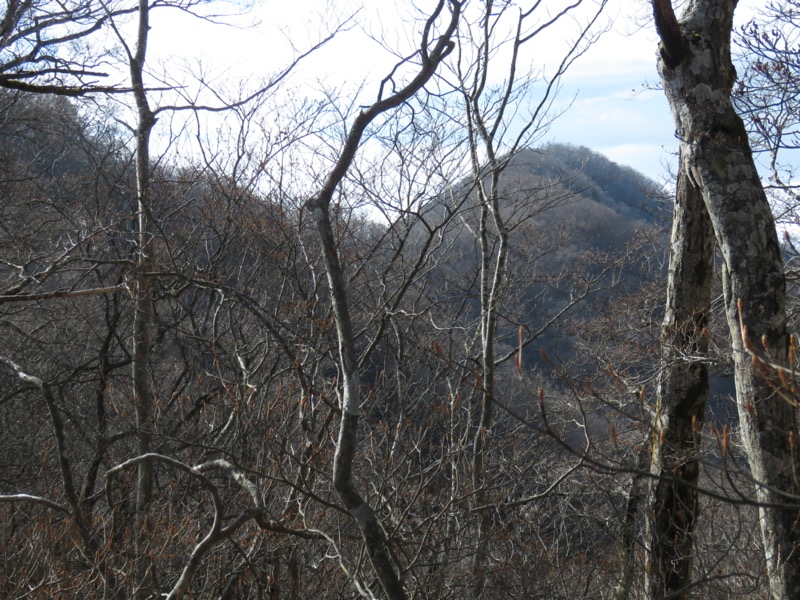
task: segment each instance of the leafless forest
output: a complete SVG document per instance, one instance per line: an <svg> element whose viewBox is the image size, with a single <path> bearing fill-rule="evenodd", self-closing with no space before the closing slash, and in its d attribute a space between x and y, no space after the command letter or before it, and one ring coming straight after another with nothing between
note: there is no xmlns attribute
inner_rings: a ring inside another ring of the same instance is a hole
<svg viewBox="0 0 800 600"><path fill-rule="evenodd" d="M397 59L378 83L353 93L326 81L306 94L293 77L343 33L361 26L362 12L337 10L271 77L237 82L208 77L201 67L156 64L148 56L151 25L175 10L213 27L252 7L213 0L3 0L0 23L0 597L12 599L532 599L799 598L800 594L800 460L797 419L797 252L792 238L779 239L776 224L797 224L798 195L789 153L800 146L800 2L767 3L743 29L733 26L735 0L641 1L633 17L660 36L653 55L674 119L680 155L672 183L664 187L583 147L540 143L552 120L566 117L555 102L563 77L605 32L607 1L402 0L404 33L380 41ZM566 31L558 56L546 37ZM769 168L758 175L753 155ZM550 68L536 66L546 52Z"/></svg>

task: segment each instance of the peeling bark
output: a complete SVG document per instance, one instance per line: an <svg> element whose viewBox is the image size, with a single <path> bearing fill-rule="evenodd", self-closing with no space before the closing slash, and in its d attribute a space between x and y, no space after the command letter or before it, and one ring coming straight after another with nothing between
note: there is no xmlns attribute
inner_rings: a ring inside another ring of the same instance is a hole
<svg viewBox="0 0 800 600"><path fill-rule="evenodd" d="M785 317L785 282L781 255L773 217L754 164L743 122L734 110L730 97L735 74L729 53L735 0L690 0L679 22L680 39L663 35L658 67L681 142L681 169L686 177L700 188L723 259L722 273L726 314L733 347L737 401L742 438L756 488L763 545L765 550L771 594L776 599L800 597L800 531L796 498L800 492L791 436L796 436L796 421L793 409L755 371L742 342L737 302L742 301L742 320L753 340L762 341L769 349L769 359L783 365L787 358L787 337ZM652 0L657 23L669 22L672 8L669 2ZM796 507L780 509L775 506L791 503Z"/></svg>

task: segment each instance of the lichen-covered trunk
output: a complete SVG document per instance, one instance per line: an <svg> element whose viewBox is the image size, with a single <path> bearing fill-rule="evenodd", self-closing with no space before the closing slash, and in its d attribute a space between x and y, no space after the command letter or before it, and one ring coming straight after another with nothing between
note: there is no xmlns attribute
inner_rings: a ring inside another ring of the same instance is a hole
<svg viewBox="0 0 800 600"><path fill-rule="evenodd" d="M754 164L744 124L734 110L730 95L735 76L730 54L730 37L733 25L734 0L690 0L678 21L668 0L653 0L656 23L661 37L659 69L681 143L681 171L700 188L723 259L722 273L725 305L733 349L737 402L743 443L756 488L763 544L766 556L771 596L775 598L800 598L800 526L797 509L792 507L800 490L792 441L796 435L795 412L754 369L751 358L744 347L737 303L741 302L741 317L750 338L767 346L771 360L783 364L787 358L787 336L785 318L785 282L781 254L771 210Z"/></svg>
<svg viewBox="0 0 800 600"><path fill-rule="evenodd" d="M648 595L652 598L688 598L692 576L693 533L698 507L696 487L699 471L697 449L708 393L708 369L704 360L708 349L706 327L710 304L714 246L711 224L699 189L692 184L685 172L679 174L673 220L666 308L662 329L661 372L659 380L650 469L654 478L650 486L647 541L649 548L647 567Z"/></svg>

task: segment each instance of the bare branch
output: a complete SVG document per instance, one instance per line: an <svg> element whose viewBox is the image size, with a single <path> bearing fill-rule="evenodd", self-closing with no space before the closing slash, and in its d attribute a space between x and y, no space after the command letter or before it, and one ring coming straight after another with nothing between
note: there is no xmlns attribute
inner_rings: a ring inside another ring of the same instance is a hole
<svg viewBox="0 0 800 600"><path fill-rule="evenodd" d="M69 508L61 504L55 502L44 497L19 493L21 494L12 494L0 495L0 502L28 502L37 504L41 504L50 508L66 514L72 514Z"/></svg>
<svg viewBox="0 0 800 600"><path fill-rule="evenodd" d="M14 294L0 295L0 304L8 303L23 302L79 297L110 294L122 291L129 291L127 284L120 284L120 285L98 288L78 290L59 290L48 292L44 292L33 294Z"/></svg>

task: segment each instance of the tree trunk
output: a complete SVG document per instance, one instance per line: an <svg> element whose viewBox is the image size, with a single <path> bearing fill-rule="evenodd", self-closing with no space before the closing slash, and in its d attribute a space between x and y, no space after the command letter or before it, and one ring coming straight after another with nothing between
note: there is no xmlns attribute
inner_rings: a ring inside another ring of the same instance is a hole
<svg viewBox="0 0 800 600"><path fill-rule="evenodd" d="M153 429L152 404L149 369L150 343L150 331L154 317L154 308L150 283L147 274L150 267L149 249L150 243L149 223L150 219L150 175L149 142L155 119L147 99L143 78L149 28L149 6L146 0L140 0L136 53L129 56L129 62L133 94L138 114L138 122L136 132L136 162L137 208L136 233L137 253L136 265L137 269L134 296L135 311L133 334L132 373L138 444L138 451L141 456L150 452ZM152 464L148 461L143 461L138 468L136 506L139 516L144 512L151 499L153 482Z"/></svg>
<svg viewBox="0 0 800 600"><path fill-rule="evenodd" d="M136 145L136 208L135 237L137 248L133 289L134 309L132 360L132 389L136 420L137 451L140 456L149 454L152 450L153 422L153 399L151 389L150 372L151 332L155 311L150 281L148 272L152 270L150 255L151 238L150 234L151 200L149 142L156 119L149 105L143 79L149 29L149 5L147 0L139 0L137 36L135 53L128 52L128 58L133 95L137 112ZM148 541L147 511L152 499L153 481L153 465L148 459L139 463L137 467L136 502L136 525L134 533L134 544L138 560L136 564L137 586L132 596L136 598L144 598L150 593L145 582L149 568L149 560L144 556Z"/></svg>
<svg viewBox="0 0 800 600"><path fill-rule="evenodd" d="M753 161L744 124L732 107L731 91L735 76L730 54L730 37L733 25L734 0L691 0L678 23L669 0L653 0L655 22L662 40L658 65L681 143L681 171L700 188L723 258L724 299L734 354L736 392L742 439L756 487L762 537L772 598L800 598L800 532L797 508L779 508L799 492L792 441L797 432L794 411L754 369L751 358L743 346L737 303L741 303L741 318L751 339L764 341L771 360L784 365L787 359L787 336L785 318L785 283L780 248L771 211Z"/></svg>
<svg viewBox="0 0 800 600"><path fill-rule="evenodd" d="M644 471L647 467L650 455L650 447L643 443L638 452L636 471L632 475L625 504L625 510L622 520L620 550L620 566L621 576L614 592L613 600L626 600L637 597L636 590L636 559L638 546L637 539L637 526L639 510L645 493L643 487Z"/></svg>
<svg viewBox="0 0 800 600"><path fill-rule="evenodd" d="M484 182L478 155L477 140L471 140L474 179L481 212L479 234L481 258L480 287L481 316L480 327L482 373L481 407L473 442L472 473L476 507L482 507L479 512L475 554L473 558L473 580L472 598L476 600L484 596L487 580L489 539L492 527L492 516L490 510L486 508L491 502L486 470L489 435L493 422L495 398L495 341L502 288L506 284L509 237L499 206L499 183L502 166L496 159L492 140L484 138L489 157L488 163L491 173Z"/></svg>
<svg viewBox="0 0 800 600"><path fill-rule="evenodd" d="M372 565L388 598L395 600L404 600L406 596L403 585L395 570L389 547L375 512L356 490L353 481L352 470L356 452L358 427L360 416L360 377L356 355L355 338L352 328L346 293L346 286L333 235L327 204L313 207L324 258L339 341L340 367L342 382L341 420L333 468L333 483L345 507L358 525Z"/></svg>
<svg viewBox="0 0 800 600"><path fill-rule="evenodd" d="M693 184L682 170L678 177L676 203L674 209L666 308L662 331L661 370L650 469L655 478L650 489L648 535L649 550L647 574L648 580L648 593L651 598L673 597L680 598L688 597L692 574L693 531L698 509L696 487L699 471L697 455L699 436L708 394L708 368L704 361L708 348L708 339L705 330L709 313L714 250L711 224L699 189Z"/></svg>
<svg viewBox="0 0 800 600"><path fill-rule="evenodd" d="M440 0L425 24L419 52L420 60L419 70L411 80L387 97L381 98L360 112L352 124L336 162L332 167L319 192L307 202L307 207L313 215L322 250L339 346L339 365L341 381L341 419L333 467L333 483L344 506L358 526L371 564L387 598L391 600L405 600L406 594L401 575L394 569L399 568L375 511L356 489L353 479L353 468L357 453L357 435L361 411L359 366L343 268L340 263L330 215L330 206L335 190L345 176L358 150L367 127L379 116L395 109L414 96L432 78L440 64L454 49L453 36L460 18L463 0ZM434 38L430 37L434 25L449 10L450 18L441 34Z"/></svg>

